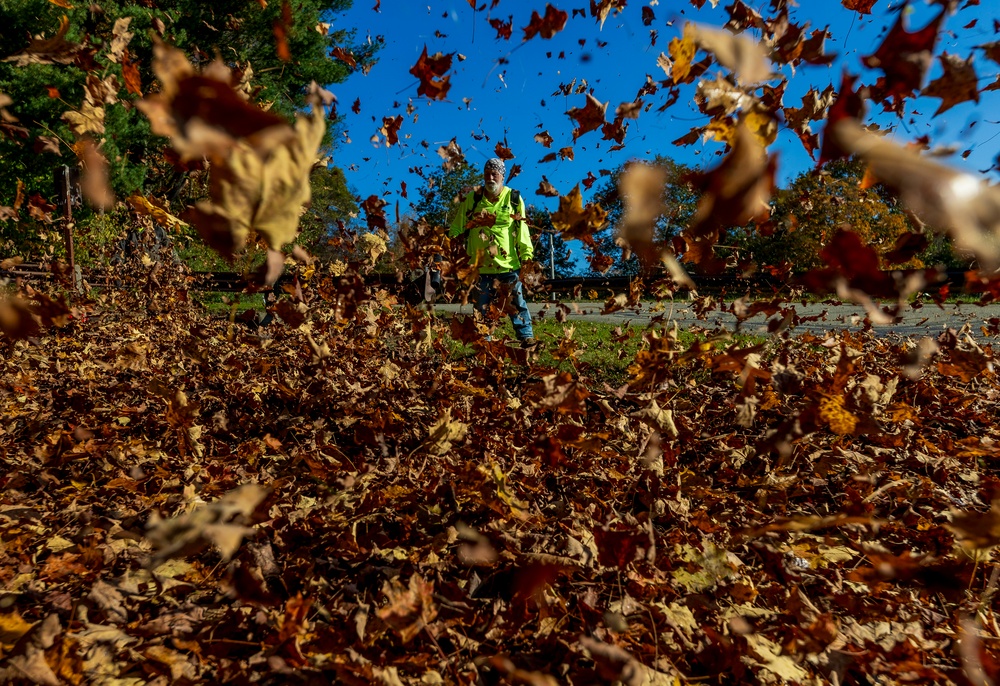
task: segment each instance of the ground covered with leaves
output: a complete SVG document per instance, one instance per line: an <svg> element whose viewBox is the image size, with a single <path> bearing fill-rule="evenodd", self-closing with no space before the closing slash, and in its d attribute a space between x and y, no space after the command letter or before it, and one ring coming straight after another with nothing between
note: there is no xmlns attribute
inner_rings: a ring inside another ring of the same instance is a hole
<svg viewBox="0 0 1000 686"><path fill-rule="evenodd" d="M0 503L0 680L36 684L245 683L629 683L966 683L997 675L996 566L989 551L1000 535L997 513L1000 397L992 345L955 332L921 343L844 333L830 338L787 335L748 349L698 341L682 347L666 321L652 324L624 387L610 388L594 368L558 373L537 364L537 354L482 339L470 320L436 321L346 278L316 284L324 299L280 307L284 321L255 331L160 295L157 307L141 307L124 294L73 307L74 317L21 340L0 339L2 493ZM449 337L470 342L475 353L459 360L449 353ZM575 355L573 338L546 343L556 357Z"/></svg>

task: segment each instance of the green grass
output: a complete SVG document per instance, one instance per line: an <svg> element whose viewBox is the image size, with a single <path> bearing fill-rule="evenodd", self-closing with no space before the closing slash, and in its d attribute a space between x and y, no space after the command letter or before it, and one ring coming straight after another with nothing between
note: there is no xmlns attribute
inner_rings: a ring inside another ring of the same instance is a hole
<svg viewBox="0 0 1000 686"><path fill-rule="evenodd" d="M238 314L249 309L263 310L265 306L263 293L248 294L216 292L212 291L194 292L191 297L195 303L201 307L211 316L221 316L228 317L234 305Z"/></svg>
<svg viewBox="0 0 1000 686"><path fill-rule="evenodd" d="M632 325L626 326L602 322L574 321L571 325L548 318L533 322L535 337L539 342L533 363L562 371L584 371L591 378L617 387L630 379L628 369L637 354L645 345L643 334L647 332L648 326ZM763 336L739 334L713 343L714 349L722 349L735 343L743 347L755 345L770 339ZM505 320L493 333L493 339L519 345L509 320ZM449 337L447 343L452 359L460 359L473 354L473 347L454 340ZM688 348L693 342L706 340L705 334L680 329L677 341L682 349ZM563 341L569 341L564 348L577 350L577 354L562 360L559 351Z"/></svg>

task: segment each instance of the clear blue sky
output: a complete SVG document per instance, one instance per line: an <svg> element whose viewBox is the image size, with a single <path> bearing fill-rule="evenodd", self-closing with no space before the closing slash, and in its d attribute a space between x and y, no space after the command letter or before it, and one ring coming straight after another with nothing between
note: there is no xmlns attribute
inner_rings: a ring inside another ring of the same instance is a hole
<svg viewBox="0 0 1000 686"><path fill-rule="evenodd" d="M520 164L524 171L508 184L521 190L527 202L555 211L558 200L535 195L543 175L564 195L589 175L634 159L664 155L696 167L716 164L723 145L711 142L682 147L670 143L709 118L698 113L692 101L694 86L683 87L680 100L662 113L656 111L667 99L667 89L642 99L653 106L630 123L624 149L612 152L598 129L573 140L576 123L565 112L585 105L584 94L562 95L563 86L584 81L599 101L608 103L608 121L619 104L633 101L648 75L657 82L667 78L656 59L688 21L721 28L727 18L722 0L717 9L707 0L701 10L678 0L630 0L622 12L610 14L602 29L589 12L589 0L555 1L554 6L571 14L564 30L549 39L522 40L533 10L544 16L546 3L540 0L502 0L490 11L491 0L478 0L487 10L474 12L466 0L382 0L376 13L376 0L355 0L353 9L336 17L337 28L355 28L357 40L385 38L376 66L366 75L359 72L332 88L345 121L333 161L345 170L349 184L362 198L375 193L388 202L387 213L406 212L424 183L413 168L439 169L438 147L455 138L470 163L481 165L504 139L516 158L506 165ZM903 3L877 0L872 15L861 15L832 0L799 0L799 7L791 7L790 19L813 29L831 27L826 51L839 54L833 65L782 69L789 79L783 105L796 108L809 87L839 86L842 68L861 75L861 83L872 83L881 72L864 68L860 58L875 51ZM958 153L973 149L965 161L957 153L944 161L975 173L993 168L1000 145L1000 91L983 92L980 103L963 103L932 119L940 101L926 96L908 101L906 119L880 115L876 104L868 120L895 126L894 139L906 143L928 133L935 145L955 145ZM961 10L947 18L935 50L966 57L974 53L980 88L996 80L998 66L972 47L997 40L993 22L1000 17L994 0L971 6L961 0ZM451 88L446 101L431 101L417 95L418 80L409 73L426 44L429 53L456 53L450 72ZM779 154L779 183L784 183L814 164L795 135L784 129L771 149ZM924 26L941 8L918 0L907 10L910 30ZM383 118L404 115L399 144L387 147L379 131ZM507 21L513 16L513 38L500 40L488 19ZM573 147L574 159L540 163L541 157L567 146ZM555 139L548 150L533 138L545 130ZM641 19L644 6L652 9L656 18L646 27ZM751 6L769 17L769 3L760 0ZM942 73L936 56L928 81ZM714 68L705 74L712 79L722 68ZM350 110L359 99L360 114ZM581 186L586 201L592 195ZM996 169L986 173L995 181ZM401 196L405 181L408 198Z"/></svg>

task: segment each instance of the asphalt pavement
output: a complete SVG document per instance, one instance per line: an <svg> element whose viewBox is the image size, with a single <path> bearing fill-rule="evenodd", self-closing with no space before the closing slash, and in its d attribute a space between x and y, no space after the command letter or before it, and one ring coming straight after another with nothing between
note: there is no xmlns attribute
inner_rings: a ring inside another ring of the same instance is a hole
<svg viewBox="0 0 1000 686"><path fill-rule="evenodd" d="M676 323L682 329L696 327L711 329L717 328L751 334L764 334L786 328L793 334L812 333L816 335L845 330L863 330L869 325L876 336L922 337L927 336L935 337L949 329L960 331L967 325L969 334L978 340L995 340L1000 323L1000 303L983 306L967 303L949 303L941 305L923 303L907 307L893 322L889 316L868 317L865 308L856 304L830 301L821 303L783 302L779 312L761 311L739 322L731 311L733 302L718 303L699 317L690 301L679 301L643 302L637 307L602 313L604 303L528 303L535 322L542 318L555 318L561 309L567 322L580 321L603 322L644 326L656 318ZM472 313L472 305L441 303L433 306L439 312Z"/></svg>

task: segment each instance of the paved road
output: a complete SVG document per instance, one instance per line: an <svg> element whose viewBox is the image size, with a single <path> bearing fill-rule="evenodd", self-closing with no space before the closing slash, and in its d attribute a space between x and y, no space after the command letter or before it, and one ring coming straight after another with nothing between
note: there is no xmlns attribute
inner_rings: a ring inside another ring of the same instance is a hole
<svg viewBox="0 0 1000 686"><path fill-rule="evenodd" d="M970 327L969 332L977 340L997 340L996 333L983 334L982 327L992 328L995 332L1000 324L1000 304L981 306L973 304L948 304L941 307L929 303L902 312L898 322L871 324L877 336L895 335L905 337L936 336L948 328L959 330L968 323ZM568 303L567 321L597 321L621 324L630 323L644 325L656 317L677 321L679 327L724 328L732 332L736 329L737 319L733 313L713 309L706 313L704 318L698 318L687 300L670 303L643 302L640 308L601 314L603 303ZM784 308L793 309L798 321L792 325L792 333L810 332L817 334L846 329L861 330L865 325L866 313L862 306L851 304L832 304L814 303L804 304L800 303L781 303ZM741 332L755 334L767 334L769 326L781 321L786 315L780 312L769 315L763 311L745 320L740 327ZM532 303L528 305L537 321L538 317L554 318L557 310L557 305ZM439 304L435 306L437 311L470 313L473 309L471 305ZM721 307L730 308L733 303L723 303Z"/></svg>

